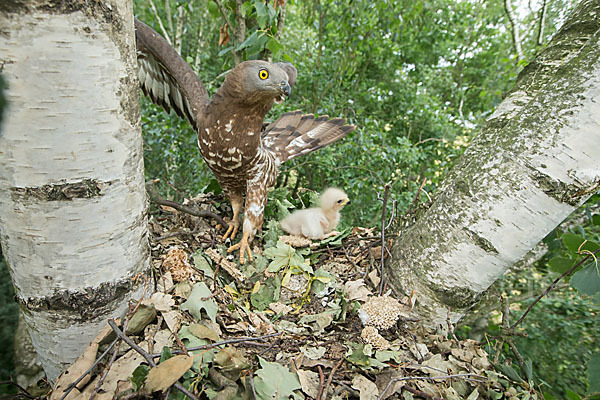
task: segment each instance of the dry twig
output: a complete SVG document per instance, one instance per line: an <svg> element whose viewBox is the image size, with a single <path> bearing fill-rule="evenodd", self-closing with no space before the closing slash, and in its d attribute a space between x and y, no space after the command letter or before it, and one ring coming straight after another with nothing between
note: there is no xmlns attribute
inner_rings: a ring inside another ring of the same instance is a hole
<svg viewBox="0 0 600 400"><path fill-rule="evenodd" d="M197 210L187 206L181 204L171 200L163 199L159 194L155 186L155 181L147 181L146 184L146 190L151 201L157 204L171 207L177 210L197 217L206 218L211 218L215 220L225 228L229 225L218 215L210 211L206 210Z"/></svg>
<svg viewBox="0 0 600 400"><path fill-rule="evenodd" d="M325 395L325 399L327 397L327 393L330 385L337 370L344 360L342 357L336 364L332 369L329 375L324 388L323 393ZM319 397L318 400L320 400Z"/></svg>
<svg viewBox="0 0 600 400"><path fill-rule="evenodd" d="M386 217L386 210L389 193L391 182L388 182L384 187L384 193L382 209L381 228L381 244L382 248L381 252L380 269L380 279L379 295L381 296L383 292L385 282L384 277L384 262L386 246L385 241Z"/></svg>
<svg viewBox="0 0 600 400"><path fill-rule="evenodd" d="M383 399L385 394L393 384L400 381L417 380L443 380L459 378L473 381L481 383L485 383L485 380L482 380L471 378L475 376L475 377L484 378L479 375L471 373L460 373L462 374L447 375L443 375L430 377L420 376L402 377L391 379L386 386L377 399L379 400Z"/></svg>
<svg viewBox="0 0 600 400"><path fill-rule="evenodd" d="M123 331L120 330L113 319L109 319L108 323L118 337L123 340L133 349L143 356L151 367L156 367L157 364L154 362L153 357L140 347L131 339L125 335ZM174 382L173 386L191 399L194 400L199 400L197 396L196 396L190 392L178 382Z"/></svg>

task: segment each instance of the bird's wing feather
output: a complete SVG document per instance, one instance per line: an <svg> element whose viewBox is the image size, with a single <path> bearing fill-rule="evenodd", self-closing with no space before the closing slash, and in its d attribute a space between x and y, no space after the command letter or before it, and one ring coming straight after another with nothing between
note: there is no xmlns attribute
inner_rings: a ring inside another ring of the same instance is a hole
<svg viewBox="0 0 600 400"><path fill-rule="evenodd" d="M139 20L135 20L138 67L138 76L142 90L154 103L162 107L169 113L171 108L181 117L188 119L193 126L197 127L196 120L198 113L209 100L206 89L192 69L169 44L169 43L151 28Z"/></svg>
<svg viewBox="0 0 600 400"><path fill-rule="evenodd" d="M352 125L346 125L344 119L338 118L331 119L327 116L315 117L311 114L302 114L301 111L292 111L284 114L274 122L269 125L262 134L262 141L263 145L275 153L281 163L299 156L306 154L324 147L341 138L356 128Z"/></svg>

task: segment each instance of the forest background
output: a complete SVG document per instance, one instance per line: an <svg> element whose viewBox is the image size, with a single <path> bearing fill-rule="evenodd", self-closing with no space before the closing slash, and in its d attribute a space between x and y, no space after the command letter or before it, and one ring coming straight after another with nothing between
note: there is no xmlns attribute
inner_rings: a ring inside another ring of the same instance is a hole
<svg viewBox="0 0 600 400"><path fill-rule="evenodd" d="M244 34L240 36L235 0L135 0L135 15L166 37L199 75L211 94L221 85L225 73L238 60L259 58L293 62L300 74L290 99L272 110L272 119L285 111L298 110L347 119L358 128L343 140L323 150L284 164L276 188L270 193L265 220L276 219L280 208L309 203L324 187L335 186L345 189L353 203L344 209L342 226L376 226L381 218L383 187L390 181L390 202L401 216L419 191L418 203L426 203L455 160L468 145L478 126L489 117L516 80L519 72L552 37L574 4L570 0L520 1L379 0L361 1L312 0L238 1L246 24ZM534 307L524 323L528 338L514 338L522 355L532 360L534 372L549 398L579 398L589 392L586 367L592 354L599 351L598 299L585 297L564 283ZM539 245L533 262L520 264L492 287L480 307L464 320L458 333L484 341L499 330L498 295L508 296L515 311L523 309L563 270L558 260L571 257L561 238L567 232L598 242L600 235L599 198L598 194ZM164 197L183 201L183 195L221 190L197 150L196 135L188 123L141 98L146 179L162 179L159 188ZM18 313L6 267L0 264L0 340L6 344L12 343ZM2 346L0 380L7 380L13 370L12 345Z"/></svg>

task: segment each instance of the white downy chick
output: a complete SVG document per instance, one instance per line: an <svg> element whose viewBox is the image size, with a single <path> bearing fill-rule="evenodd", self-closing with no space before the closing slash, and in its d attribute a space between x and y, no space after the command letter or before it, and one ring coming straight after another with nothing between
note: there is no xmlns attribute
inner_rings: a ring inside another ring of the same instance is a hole
<svg viewBox="0 0 600 400"><path fill-rule="evenodd" d="M300 235L312 239L322 239L335 229L340 219L340 211L345 205L351 203L348 197L342 190L335 188L327 188L321 195L319 199L319 208L312 208L300 210L294 212L280 222L282 229L286 232L292 235Z"/></svg>

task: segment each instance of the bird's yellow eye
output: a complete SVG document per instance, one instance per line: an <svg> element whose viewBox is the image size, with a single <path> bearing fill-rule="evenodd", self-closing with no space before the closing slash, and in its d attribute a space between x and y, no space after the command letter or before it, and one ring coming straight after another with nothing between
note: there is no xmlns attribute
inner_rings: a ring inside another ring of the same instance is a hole
<svg viewBox="0 0 600 400"><path fill-rule="evenodd" d="M268 78L269 77L269 73L267 69L260 69L258 75L261 80L264 80Z"/></svg>

